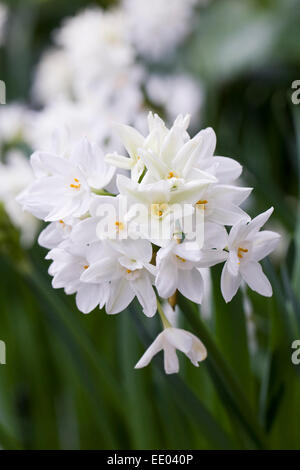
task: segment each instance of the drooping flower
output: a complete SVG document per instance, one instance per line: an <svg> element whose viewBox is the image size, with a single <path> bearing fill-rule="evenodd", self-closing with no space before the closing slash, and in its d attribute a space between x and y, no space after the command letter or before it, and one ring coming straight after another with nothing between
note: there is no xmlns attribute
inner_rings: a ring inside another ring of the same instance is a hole
<svg viewBox="0 0 300 470"><path fill-rule="evenodd" d="M207 355L206 349L202 342L195 336L189 332L178 328L168 327L161 332L150 346L136 365L135 368L142 368L148 365L152 359L159 351L164 350L164 367L167 374L179 373L179 361L176 352L177 349L185 354L196 367L198 367L199 363L205 359Z"/></svg>

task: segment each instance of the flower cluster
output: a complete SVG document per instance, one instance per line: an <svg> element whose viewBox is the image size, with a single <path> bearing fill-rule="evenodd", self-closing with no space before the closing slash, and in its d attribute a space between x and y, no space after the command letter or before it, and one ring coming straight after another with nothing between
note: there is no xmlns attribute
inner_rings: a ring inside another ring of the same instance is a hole
<svg viewBox="0 0 300 470"><path fill-rule="evenodd" d="M159 116L148 113L148 134L144 136L134 128L126 125L116 125L116 130L127 152L123 154L114 152L104 155L99 147L85 138L74 145L68 145L61 134L57 134L51 151L36 151L30 159L36 179L18 198L24 209L50 224L39 235L39 244L48 249L47 259L53 260L49 270L54 288L63 288L67 294L76 294L77 307L86 314L98 306L105 309L108 314L116 314L124 310L136 296L146 317L153 317L158 310L164 329L137 364L137 368L146 366L157 351L164 350L166 374L177 372L179 367L175 349L183 351L195 366L207 356L202 342L191 334L172 325L161 307L160 299L169 299L178 291L187 298L200 304L205 294L201 269L224 263L221 279L221 291L226 302L231 300L243 281L253 290L265 296L272 295L272 288L261 267L259 261L274 249L279 239L278 233L260 230L272 213L272 208L251 220L241 206L252 190L235 184L242 171L241 165L233 159L215 155L216 137L212 128L204 129L191 138L187 131L190 119L189 115L177 117L169 129ZM116 178L117 196L106 190Z"/></svg>
<svg viewBox="0 0 300 470"><path fill-rule="evenodd" d="M169 18L170 9L166 2L160 0L151 4L151 15L148 14L149 2L124 0L116 7L105 9L90 6L63 21L52 33L53 43L46 48L35 68L30 103L10 103L0 108L0 159L2 163L3 177L7 181L0 193L0 198L11 221L20 233L26 249L35 239L37 224L30 215L18 214L18 208L11 197L28 183L29 170L24 173L27 158L33 148L51 148L53 129L57 128L64 129L65 138L65 153L73 152L73 144L81 136L87 136L105 151L120 151L119 141L112 130L114 121L130 124L144 132L147 126L147 108L162 109L168 120L173 120L179 112L192 112L198 122L200 116L204 91L202 84L182 69L179 74L176 69L176 61L169 61L168 67L160 68L164 73L150 73L149 61L165 61L166 55L170 58L193 28L192 20L194 8L203 1L198 0L173 0L172 18ZM0 47L7 45L6 37L10 15L7 7L0 3ZM14 179L12 177L10 159L7 149L20 155L20 159L13 158ZM168 26L166 29L166 13L168 17Z"/></svg>

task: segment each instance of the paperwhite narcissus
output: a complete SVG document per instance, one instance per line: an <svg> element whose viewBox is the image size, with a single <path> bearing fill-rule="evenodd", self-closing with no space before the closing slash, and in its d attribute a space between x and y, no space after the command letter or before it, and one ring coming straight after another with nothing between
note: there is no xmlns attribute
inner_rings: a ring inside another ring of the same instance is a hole
<svg viewBox="0 0 300 470"><path fill-rule="evenodd" d="M158 269L155 282L159 295L164 298L171 297L177 289L186 297L197 303L201 303L203 294L203 280L201 274L197 268L198 263L201 257L200 250L189 248L188 242L179 244L176 240L172 240L167 246L160 249L157 254L156 259L157 269Z"/></svg>
<svg viewBox="0 0 300 470"><path fill-rule="evenodd" d="M95 254L101 251L102 248L100 244L96 244L90 247L86 246L72 244L65 242L58 247L51 250L45 258L53 261L49 269L49 273L53 276L52 284L54 288L63 288L67 294L71 294L76 293L76 302L78 309L84 313L89 313L97 307L102 308L107 300L107 287L105 282L95 282L87 284L81 281L81 276L89 267L91 260L95 259Z"/></svg>
<svg viewBox="0 0 300 470"><path fill-rule="evenodd" d="M83 139L75 148L68 159L56 155L43 152L37 152L32 155L31 160L32 166L37 178L18 198L24 209L29 211L39 218L49 221L55 221L69 217L79 217L88 212L93 196L92 189L102 189L110 182L114 174L114 169L104 162L100 149L95 145L89 143L87 139Z"/></svg>
<svg viewBox="0 0 300 470"><path fill-rule="evenodd" d="M191 139L187 131L190 117L179 114L170 130L158 116L149 113L148 120L149 134L145 137L132 127L120 125L118 130L129 156L122 156L117 153L109 154L104 158L96 146L85 139L76 146L67 144L64 132L57 136L55 147L51 153L37 152L30 159L36 179L19 197L23 207L38 217L51 222L40 234L39 243L50 250L46 258L53 260L48 272L53 278L53 288L63 288L67 294L75 293L78 309L87 314L98 306L110 314L122 313L136 297L145 315L152 318L158 310L164 329L137 364L137 368L146 366L157 351L164 350L166 373L178 372L179 366L176 349L185 353L195 366L206 357L206 350L200 340L190 333L172 326L164 313L158 299L173 302L177 292L194 302L201 303L206 293L201 271L225 262L221 278L221 291L226 302L230 302L243 280L252 289L265 296L272 295L272 289L258 262L275 248L279 238L278 233L259 230L273 212L272 208L252 220L240 206L251 193L251 188L236 186L235 181L241 173L241 165L230 158L215 156L216 136L211 128L203 129ZM116 166L130 171L130 177L118 173L115 183L119 193L115 196L105 190L114 175ZM228 226L232 227L228 235Z"/></svg>
<svg viewBox="0 0 300 470"><path fill-rule="evenodd" d="M195 336L189 332L178 328L168 327L161 332L147 350L135 366L136 369L146 367L155 355L162 350L164 351L164 364L165 372L168 374L178 373L179 369L179 361L176 353L176 349L184 353L197 368L199 363L205 359L207 355L206 349L202 342Z"/></svg>
<svg viewBox="0 0 300 470"><path fill-rule="evenodd" d="M168 180L164 180L151 184L140 185L120 174L117 179L117 185L121 195L126 197L130 208L127 215L128 220L133 220L142 236L147 239L153 240L156 244L160 245L171 238L175 230L175 223L178 219L182 224L185 218L191 216L195 210L194 205L198 199L201 189L211 183L206 179L190 181L178 187L174 187L172 181Z"/></svg>
<svg viewBox="0 0 300 470"><path fill-rule="evenodd" d="M115 314L120 312L126 308L136 296L140 303L146 316L151 317L156 313L156 297L152 285L154 281L155 267L150 264L152 256L152 247L149 241L143 240L131 240L127 240L111 242L104 245L103 254L100 259L92 264L81 276L81 281L89 283L100 283L107 282L108 298L106 302L106 312L109 314Z"/></svg>
<svg viewBox="0 0 300 470"><path fill-rule="evenodd" d="M259 261L269 255L275 249L280 237L277 233L270 231L260 231L261 227L266 223L273 211L273 208L270 209L259 215L249 223L242 221L231 229L228 239L228 251L227 260L223 268L221 279L221 288L223 296L226 302L230 301L236 293L243 279L247 283L250 288L262 295L268 297L272 295L272 286L263 271Z"/></svg>

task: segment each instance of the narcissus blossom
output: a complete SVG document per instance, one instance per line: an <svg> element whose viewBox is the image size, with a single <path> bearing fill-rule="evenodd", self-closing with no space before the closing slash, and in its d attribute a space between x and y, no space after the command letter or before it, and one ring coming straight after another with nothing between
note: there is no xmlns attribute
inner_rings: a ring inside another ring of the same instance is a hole
<svg viewBox="0 0 300 470"><path fill-rule="evenodd" d="M137 364L135 368L145 367L157 352L163 349L166 373L178 372L179 366L176 350L182 351L196 367L206 356L206 349L199 339L187 331L173 327L161 308L160 300L175 306L177 292L199 305L205 297L205 284L203 280L203 270L224 262L221 280L221 291L226 302L232 300L243 280L252 289L265 296L272 295L272 289L258 262L275 248L279 237L274 231L259 231L271 214L272 208L252 220L241 206L251 193L252 188L238 186L237 180L241 173L241 165L231 158L215 155L216 137L212 128L202 130L192 137L188 134L189 116L178 115L171 127L167 126L159 116L150 113L148 117L148 134L144 135L134 128L126 125L117 125L117 132L128 154L123 156L119 150L105 155L98 146L85 138L75 145L69 145L62 132L56 136L55 145L47 152L35 152L31 158L35 179L18 198L24 208L50 224L40 234L38 243L50 250L46 258L52 261L49 270L54 288L63 288L67 294L75 294L78 309L87 314L97 307L109 314L121 313L136 297L146 317L153 317L158 312L164 328ZM128 174L117 174L115 180L116 193L106 190L120 168Z"/></svg>
<svg viewBox="0 0 300 470"><path fill-rule="evenodd" d="M206 348L198 338L189 332L178 328L168 327L161 333L157 337L138 362L135 367L138 369L147 366L155 355L162 350L164 351L164 367L167 374L177 373L179 370L179 361L176 352L178 350L184 353L197 368L200 362L206 358L207 354Z"/></svg>
<svg viewBox="0 0 300 470"><path fill-rule="evenodd" d="M259 261L269 255L275 248L279 240L279 234L271 231L260 231L261 227L266 223L273 211L273 208L271 208L258 216L248 223L241 221L231 229L228 239L228 254L226 262L223 268L221 279L221 288L224 299L229 302L236 293L243 280L251 289L264 296L270 297L272 294L272 286L263 271Z"/></svg>

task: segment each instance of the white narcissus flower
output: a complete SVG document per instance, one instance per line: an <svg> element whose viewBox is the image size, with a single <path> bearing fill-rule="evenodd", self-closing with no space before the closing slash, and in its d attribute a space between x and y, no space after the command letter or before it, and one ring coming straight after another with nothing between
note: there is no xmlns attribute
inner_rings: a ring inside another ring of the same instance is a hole
<svg viewBox="0 0 300 470"><path fill-rule="evenodd" d="M56 43L64 49L68 54L73 68L73 72L78 74L77 81L83 80L87 82L91 82L110 73L111 70L115 69L119 70L132 64L134 59L134 51L131 45L127 39L128 31L126 17L123 10L116 8L109 11L105 11L100 8L95 7L85 9L75 16L67 19L62 27L56 34Z"/></svg>
<svg viewBox="0 0 300 470"><path fill-rule="evenodd" d="M189 115L184 116L180 115L176 118L173 125L170 130L165 126L163 121L156 115L149 113L148 118L149 135L145 138L133 128L129 126L118 126L119 134L129 154L129 158L116 154L109 154L105 157L108 162L121 168L130 169L133 181L138 181L146 167L147 171L143 180L143 184L156 182L162 180L171 180L175 186L191 180L204 179L214 182L218 181L213 175L200 169L195 167L195 163L199 158L199 154L204 145L203 140L203 134L199 133L191 140L186 132L190 119Z"/></svg>
<svg viewBox="0 0 300 470"><path fill-rule="evenodd" d="M67 217L81 217L89 211L90 204L93 198L92 189L101 189L108 185L114 174L114 168L106 164L103 159L100 149L96 145L90 144L85 138L76 146L68 159L63 158L59 156L45 152L37 152L32 155L31 160L32 166L37 178L18 198L24 209L47 221L55 221L63 219Z"/></svg>
<svg viewBox="0 0 300 470"><path fill-rule="evenodd" d="M190 31L192 27L193 11L193 6L200 0L172 0L172 4L170 9L170 3L164 0L152 0L150 3L149 0L123 0L125 11L129 21L131 39L140 54L144 56L148 59L157 60L161 59L172 53Z"/></svg>
<svg viewBox="0 0 300 470"><path fill-rule="evenodd" d="M260 231L261 227L266 223L273 211L273 208L270 209L259 215L249 223L242 221L231 229L228 239L228 249L227 260L223 268L221 279L221 288L223 296L226 302L230 301L236 293L242 281L245 281L251 289L266 297L272 296L272 288L270 283L263 271L259 261L269 255L275 249L280 237L276 232L266 231Z"/></svg>
<svg viewBox="0 0 300 470"><path fill-rule="evenodd" d="M66 242L62 242L58 247L53 249L47 254L46 258L53 261L49 269L49 274L53 276L52 285L55 288L63 288L67 294L71 294L76 293L76 303L79 310L84 313L89 313L98 306L102 309L107 299L107 287L105 282L97 282L85 283L81 281L81 275L89 268L90 264L97 256L101 255L103 249L100 243L93 245L89 247Z"/></svg>
<svg viewBox="0 0 300 470"><path fill-rule="evenodd" d="M117 197L109 196L96 196L90 206L90 217L88 217L77 224L72 231L71 238L75 243L92 243L101 240L120 240L130 238L135 234L134 229L131 234L131 227L127 220L127 215L128 209L127 198L119 194Z"/></svg>
<svg viewBox="0 0 300 470"><path fill-rule="evenodd" d="M36 70L32 93L36 102L47 105L62 96L71 96L72 92L72 70L70 66L68 54L64 50L52 48L44 53L38 65Z"/></svg>
<svg viewBox="0 0 300 470"><path fill-rule="evenodd" d="M134 368L142 368L148 365L152 359L159 351L164 350L164 367L167 374L179 373L179 361L176 353L176 349L184 353L196 367L198 367L198 363L204 360L207 355L206 349L202 342L195 336L189 332L178 328L168 327L161 333L157 337L138 362Z"/></svg>
<svg viewBox="0 0 300 470"><path fill-rule="evenodd" d="M209 127L208 128L201 130L198 135L202 137L202 146L195 162L195 166L203 171L212 172L216 177L220 184L225 184L231 183L234 181L242 174L242 166L235 160L229 157L217 156L214 155L217 141L215 131Z"/></svg>
<svg viewBox="0 0 300 470"><path fill-rule="evenodd" d="M118 241L106 243L103 253L98 260L93 262L89 268L82 274L81 279L84 282L109 283L107 286L108 298L106 302L106 312L109 314L115 314L121 312L131 303L136 295L141 305L146 316L151 317L156 313L156 296L152 286L156 270L154 266L150 264L152 257L152 245L146 240L129 240Z"/></svg>
<svg viewBox="0 0 300 470"><path fill-rule="evenodd" d="M175 230L175 222L179 221L183 223L184 219L192 215L194 211L194 205L198 199L201 189L211 183L210 179L202 179L191 181L176 187L172 180L162 180L152 184L139 184L122 175L118 175L117 180L117 185L121 195L127 197L129 208L127 216L133 227L136 223L136 233L140 233L140 236L150 240L159 245L165 244L172 237Z"/></svg>
<svg viewBox="0 0 300 470"><path fill-rule="evenodd" d="M39 245L50 250L57 247L60 243L69 238L72 232L74 226L78 223L77 219L67 218L63 220L62 219L56 222L52 222L43 229L38 238Z"/></svg>
<svg viewBox="0 0 300 470"><path fill-rule="evenodd" d="M203 214L206 221L221 225L235 225L241 220L249 221L250 219L248 215L239 206L245 201L252 191L252 188L221 184L215 184L203 188L199 193L199 199L195 206L196 210L204 211Z"/></svg>
<svg viewBox="0 0 300 470"><path fill-rule="evenodd" d="M219 263L224 263L221 279L221 291L226 302L231 300L242 282L246 282L252 289L266 296L272 295L272 289L258 262L274 249L280 237L276 232L259 230L272 214L272 208L252 220L240 207L252 190L233 184L241 173L241 164L230 158L215 156L216 136L211 128L203 129L191 139L187 131L190 115L179 115L169 129L158 115L148 114L149 133L145 137L131 126L118 126L119 134L128 153L128 157L120 155L111 136L111 111L124 117L108 85L118 80L117 75L105 70L101 84L80 91L80 97L92 97L97 87L102 97L93 101L94 112L100 103L109 113L105 118L103 111L97 135L102 148L117 150L103 157L97 145L89 143L86 138L78 143L61 124L50 152L37 152L30 158L36 180L18 197L23 208L50 223L40 234L39 243L50 250L46 258L53 260L48 273L53 276L53 288L64 288L66 294L76 294L76 302L79 310L87 314L97 306L104 307L109 315L124 311L136 296L146 316L152 317L158 310L164 329L137 364L135 368L145 367L157 352L163 349L166 373L178 373L179 365L176 348L187 355L195 366L206 358L206 350L200 340L190 333L171 325L171 316L165 315L157 298L170 299L177 290L192 302L201 303L205 288L202 273L208 274L207 269ZM93 135L94 118L77 120L77 139L87 127ZM131 178L119 173L114 181L115 166L131 171ZM138 112L135 121L131 110L124 122L138 122ZM84 30L90 19L87 15L82 24ZM115 198L112 185L116 186L118 193ZM57 110L52 110L54 119L57 119ZM127 85L123 83L121 87L126 92ZM232 226L231 231L227 233L227 226ZM72 116L72 106L67 106Z"/></svg>
<svg viewBox="0 0 300 470"><path fill-rule="evenodd" d="M173 74L165 75L154 74L149 77L146 84L146 90L151 102L158 106L165 107L168 118L173 121L179 113L190 113L194 120L193 125L199 121L199 115L201 111L204 94L204 90L200 81L194 79L190 76L186 74Z"/></svg>
<svg viewBox="0 0 300 470"><path fill-rule="evenodd" d="M202 299L204 286L202 276L197 267L201 257L200 250L196 248L190 247L188 242L178 243L177 240L173 240L165 247L160 249L157 253L156 257L157 273L155 282L159 295L164 298L171 297L177 289L186 297L197 303L201 303Z"/></svg>

